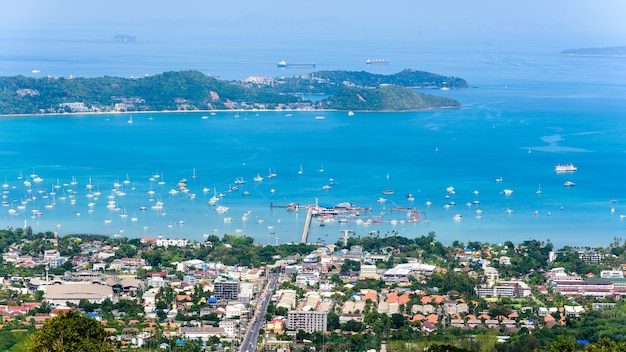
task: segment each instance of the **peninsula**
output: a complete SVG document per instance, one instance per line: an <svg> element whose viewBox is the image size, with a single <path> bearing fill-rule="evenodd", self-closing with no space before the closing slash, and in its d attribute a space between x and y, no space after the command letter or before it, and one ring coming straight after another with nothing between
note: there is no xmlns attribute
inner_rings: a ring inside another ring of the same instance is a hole
<svg viewBox="0 0 626 352"><path fill-rule="evenodd" d="M70 113L158 111L244 110L323 109L348 110L397 111L461 107L458 101L415 92L412 88L424 88L448 90L469 87L463 79L443 76L415 70L405 70L394 75L381 75L364 72L324 71L288 78L283 77L271 78L256 76L237 81L220 80L197 71L166 72L161 74L139 78L102 77L92 78L74 77L70 78L58 77L35 78L22 76L10 77L0 77L0 83L4 88L0 93L0 115ZM318 102L303 99L305 94L328 94L328 99Z"/></svg>
<svg viewBox="0 0 626 352"><path fill-rule="evenodd" d="M567 56L591 56L614 57L626 57L626 46L617 46L613 47L589 48L584 48L563 50L560 54Z"/></svg>

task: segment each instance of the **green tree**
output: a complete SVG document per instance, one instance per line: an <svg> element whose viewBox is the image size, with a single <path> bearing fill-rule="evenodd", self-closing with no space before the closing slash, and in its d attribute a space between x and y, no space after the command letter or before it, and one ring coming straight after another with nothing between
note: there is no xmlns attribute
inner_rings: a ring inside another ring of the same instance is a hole
<svg viewBox="0 0 626 352"><path fill-rule="evenodd" d="M117 343L111 339L111 336L97 320L87 317L75 312L68 312L57 316L45 322L42 328L32 335L31 339L31 343L27 350L30 352L50 352L61 351L86 352L115 351L117 347Z"/></svg>

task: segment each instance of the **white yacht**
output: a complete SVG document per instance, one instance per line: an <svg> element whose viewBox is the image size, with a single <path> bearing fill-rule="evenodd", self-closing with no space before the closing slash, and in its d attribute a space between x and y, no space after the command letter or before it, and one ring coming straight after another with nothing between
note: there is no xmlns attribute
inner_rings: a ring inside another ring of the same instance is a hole
<svg viewBox="0 0 626 352"><path fill-rule="evenodd" d="M577 171L577 167L572 164L573 163L569 163L567 164L563 164L565 165L558 164L554 167L554 171L557 172L573 172Z"/></svg>

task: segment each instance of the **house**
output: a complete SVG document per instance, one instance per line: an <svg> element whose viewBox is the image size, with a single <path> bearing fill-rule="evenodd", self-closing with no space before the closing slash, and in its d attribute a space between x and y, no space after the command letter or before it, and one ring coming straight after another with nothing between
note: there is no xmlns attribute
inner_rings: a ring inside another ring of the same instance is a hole
<svg viewBox="0 0 626 352"><path fill-rule="evenodd" d="M224 329L225 328L217 327L180 327L178 331L179 335L191 340L194 339L200 339L206 343L209 339L209 338L213 336L224 337L226 336Z"/></svg>
<svg viewBox="0 0 626 352"><path fill-rule="evenodd" d="M272 331L276 334L281 334L284 332L285 326L285 320L281 318L274 318L267 323L266 327L268 331Z"/></svg>

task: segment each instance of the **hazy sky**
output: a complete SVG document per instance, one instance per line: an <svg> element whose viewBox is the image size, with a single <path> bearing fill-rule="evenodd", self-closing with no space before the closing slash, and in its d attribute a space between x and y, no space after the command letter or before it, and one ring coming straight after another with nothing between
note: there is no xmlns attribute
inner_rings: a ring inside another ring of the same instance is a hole
<svg viewBox="0 0 626 352"><path fill-rule="evenodd" d="M57 28L75 28L78 36L83 31L96 31L100 28L115 26L121 32L144 35L154 33L176 35L182 31L190 36L199 35L192 28L211 35L258 37L269 35L299 36L308 39L318 36L354 36L359 38L393 36L409 36L431 38L463 38L494 35L535 37L539 40L567 37L574 42L580 37L580 46L607 45L626 45L626 1L622 0L532 0L514 1L492 0L432 0L428 1L410 0L359 1L329 0L304 1L290 0L245 1L241 0L218 1L204 0L181 1L161 0L142 1L116 0L99 1L67 0L44 1L38 0L21 0L3 4L0 16L0 36L17 36L38 33L44 35Z"/></svg>

